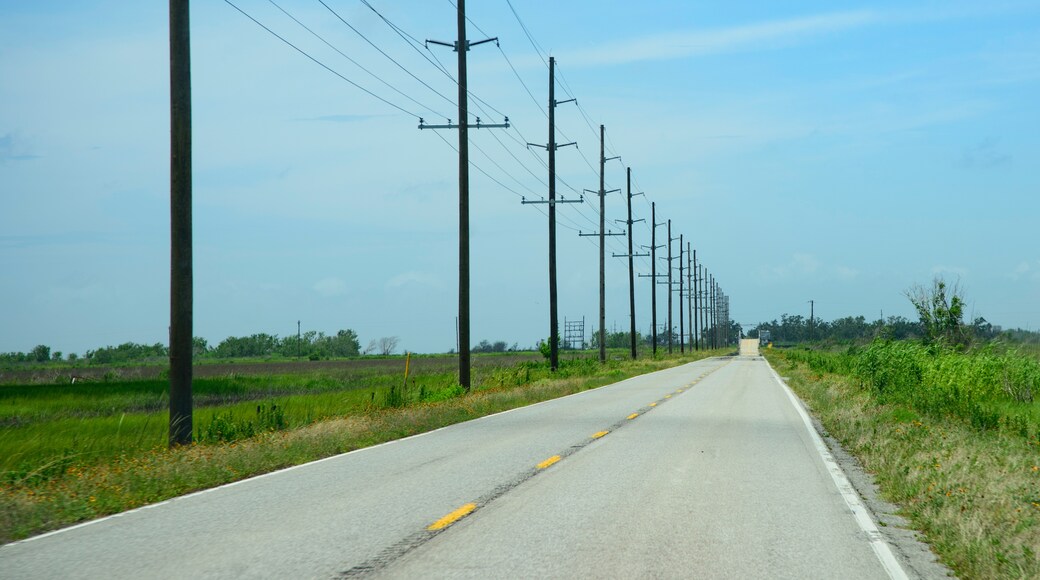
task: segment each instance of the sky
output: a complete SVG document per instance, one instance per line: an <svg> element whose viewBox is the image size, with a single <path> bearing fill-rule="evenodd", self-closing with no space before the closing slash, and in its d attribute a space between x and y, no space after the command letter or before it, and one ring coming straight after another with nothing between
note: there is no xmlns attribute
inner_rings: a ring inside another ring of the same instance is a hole
<svg viewBox="0 0 1040 580"><path fill-rule="evenodd" d="M615 232L626 226L626 167L631 167L635 245L650 246L650 204L693 249L730 298L731 318L747 327L788 313L832 319L850 315L915 317L904 292L939 275L960 283L974 315L1005 327L1040 328L1040 253L1036 239L1040 200L1040 7L1035 1L750 2L489 0L467 4L470 41L498 37L469 51L470 122L511 123L511 128L471 130L472 338L529 346L548 335L548 222L544 206L520 203L547 196L546 151L525 143L547 144L548 54L557 59L557 100L578 99L556 105L557 143L578 142L557 151L557 192L570 200L598 187L598 124L606 126L608 164L606 218ZM458 281L458 163L456 130L418 130L418 117L436 125L457 119L455 76L456 53L421 41L456 39L456 11L449 0L210 1L191 5L193 152L194 333L214 344L231 335L270 334L354 329L362 342L397 335L402 350L439 353L455 348ZM169 126L168 12L166 2L79 0L55 3L0 0L0 352L27 351L41 343L68 354L126 342L165 343L169 321ZM583 319L590 336L598 314L598 241L598 204L596 194L585 194L586 203L558 206L559 321ZM628 329L628 274L625 237L607 238L607 329ZM636 278L637 326L650 329L650 278ZM658 322L665 320L664 286L659 286ZM650 258L638 258L636 274L650 274Z"/></svg>

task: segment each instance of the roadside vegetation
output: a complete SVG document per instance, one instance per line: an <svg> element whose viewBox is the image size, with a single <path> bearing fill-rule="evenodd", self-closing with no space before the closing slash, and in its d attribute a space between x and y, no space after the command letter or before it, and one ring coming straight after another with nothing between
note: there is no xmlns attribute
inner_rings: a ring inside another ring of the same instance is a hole
<svg viewBox="0 0 1040 580"><path fill-rule="evenodd" d="M828 431L873 474L885 499L901 505L901 513L922 533L944 563L964 578L1040 578L1040 400L1040 360L1034 347L981 337L962 321L960 292L937 280L931 289L914 288L907 293L922 317L913 340L896 340L882 331L869 343L842 347L822 346L767 350L767 357L819 419Z"/></svg>
<svg viewBox="0 0 1040 580"><path fill-rule="evenodd" d="M251 366L255 374L228 373L195 381L194 443L190 447L167 449L167 381L160 378L124 381L114 378L55 384L0 384L0 543L320 458L388 441L520 406L586 390L725 351L704 351L684 356L630 361L619 354L602 366L594 356L570 354L554 374L540 355L531 352L474 356L474 387L468 395L456 384L455 359L441 356L411 358L411 374L405 382L405 357L331 361L314 371L313 362L272 363L265 374L262 363Z"/></svg>

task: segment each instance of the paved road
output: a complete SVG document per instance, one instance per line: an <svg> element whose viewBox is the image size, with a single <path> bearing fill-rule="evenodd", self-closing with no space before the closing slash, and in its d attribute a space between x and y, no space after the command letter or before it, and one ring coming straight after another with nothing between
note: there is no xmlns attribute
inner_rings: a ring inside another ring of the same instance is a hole
<svg viewBox="0 0 1040 580"><path fill-rule="evenodd" d="M786 391L763 360L748 358L704 360L568 397L276 473L0 548L0 578L324 578L366 576L401 577L544 577L871 578L901 577L902 570L864 513L839 488L843 480L820 454L819 443Z"/></svg>

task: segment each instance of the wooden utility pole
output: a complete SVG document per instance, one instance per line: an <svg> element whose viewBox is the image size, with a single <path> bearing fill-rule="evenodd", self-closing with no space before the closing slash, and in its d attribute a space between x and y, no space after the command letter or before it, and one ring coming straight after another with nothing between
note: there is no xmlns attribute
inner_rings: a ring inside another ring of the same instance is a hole
<svg viewBox="0 0 1040 580"><path fill-rule="evenodd" d="M192 165L190 43L189 0L169 0L170 54L171 167L171 263L169 355L170 359L170 397L168 442L171 447L191 444L193 428L192 373L193 306L192 204Z"/></svg>
<svg viewBox="0 0 1040 580"><path fill-rule="evenodd" d="M684 285L683 268L683 234L679 235L679 254L678 258L679 266L679 289L678 293L679 303L679 324L680 352L685 354L685 330L684 326L683 291Z"/></svg>
<svg viewBox="0 0 1040 580"><path fill-rule="evenodd" d="M712 274L711 281L711 309L712 331L712 348L718 348L718 323L717 286Z"/></svg>
<svg viewBox="0 0 1040 580"><path fill-rule="evenodd" d="M667 220L668 246L668 253L667 257L668 267L667 277L668 293L668 307L667 324L668 322L667 335L668 353L672 354L673 344L672 303L672 286L673 282L672 277L672 243L673 239L671 235L671 219Z"/></svg>
<svg viewBox="0 0 1040 580"><path fill-rule="evenodd" d="M621 190L613 190L609 192L605 190L605 162L611 160L620 158L618 157L605 158L605 127L600 124L600 179L599 190L595 192L588 190L584 190L589 193L594 193L598 195L600 204L599 219L599 233L588 234L579 231L579 236L599 236L599 328L598 335L599 359L602 364L606 362L605 299L605 238L609 236L624 235L619 232L605 232L605 200L606 194Z"/></svg>
<svg viewBox="0 0 1040 580"><path fill-rule="evenodd" d="M622 221L627 224L628 250L627 254L613 254L614 257L628 257L630 292L630 354L633 359L637 358L636 320L635 307L634 282L634 257L640 257L649 256L649 254L637 254L633 253L633 224L643 220L642 219L636 220L632 220L632 198L636 195L642 195L642 193L633 194L631 190L631 167L627 168L627 220L616 220Z"/></svg>
<svg viewBox="0 0 1040 580"><path fill-rule="evenodd" d="M651 330L652 350L653 356L656 357L658 341L657 326L656 290L658 275L656 269L656 249L663 246L656 245L656 228L665 224L656 222L656 202L651 202L651 244L649 248L651 260L651 274L647 275L640 274L640 277L651 277L651 318L652 326Z"/></svg>
<svg viewBox="0 0 1040 580"><path fill-rule="evenodd" d="M459 324L459 383L467 393L471 388L470 315L469 188L468 108L467 57L469 46L466 34L465 7L465 0L457 0L457 31L458 39L455 48L457 53L459 141Z"/></svg>
<svg viewBox="0 0 1040 580"><path fill-rule="evenodd" d="M692 244L687 241L687 254L688 258L687 273L688 284L687 297L688 319L690 328L689 333L690 334L689 341L692 350L699 350L699 342L696 337L696 315L693 306L693 294L694 290L693 283L693 272L695 261L695 250L691 249Z"/></svg>
<svg viewBox="0 0 1040 580"><path fill-rule="evenodd" d="M811 311L810 309L809 330L809 339L810 343L813 339L814 331L814 300L809 300Z"/></svg>
<svg viewBox="0 0 1040 580"><path fill-rule="evenodd" d="M509 128L508 118L501 124L483 124L469 125L468 120L468 100L467 53L471 47L493 41L497 43L497 38L492 38L472 43L467 40L466 29L465 0L457 0L457 18L458 40L453 43L431 40L425 42L451 47L458 53L458 109L459 121L458 125L452 125L450 121L445 125L428 125L420 118L419 129L458 129L459 143L458 149L459 153L459 312L457 326L457 335L459 359L459 383L467 393L471 389L470 348L470 278L469 203L469 162L468 129L472 127L481 128Z"/></svg>
<svg viewBox="0 0 1040 580"><path fill-rule="evenodd" d="M547 202L522 199L522 203L526 204L539 203L548 203L549 236L549 280L550 314L550 367L552 371L557 371L559 364L559 342L557 288L556 242L556 211L555 207L557 203L581 203L582 199L572 200L556 199L556 173L555 168L556 150L560 147L576 145L574 142L557 145L555 138L555 107L559 104L575 101L571 99L557 102L555 98L555 57L549 57L549 106L548 115L549 127L548 144L544 145L528 143L528 146L544 147L548 151L549 191L549 198Z"/></svg>
<svg viewBox="0 0 1040 580"><path fill-rule="evenodd" d="M698 304L697 296L699 283L698 279L697 250L692 252L693 258L693 264L689 270L693 273L694 279L690 286L692 292L690 296L691 306L693 310L694 324L692 331L694 340L694 350L701 350L701 328L700 313L697 312Z"/></svg>

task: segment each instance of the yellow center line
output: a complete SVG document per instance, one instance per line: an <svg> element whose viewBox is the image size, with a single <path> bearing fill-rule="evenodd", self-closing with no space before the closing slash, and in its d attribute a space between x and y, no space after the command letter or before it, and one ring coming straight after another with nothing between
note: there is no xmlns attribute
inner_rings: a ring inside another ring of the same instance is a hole
<svg viewBox="0 0 1040 580"><path fill-rule="evenodd" d="M654 407L658 404L655 402L653 402L649 404L650 407Z"/></svg>
<svg viewBox="0 0 1040 580"><path fill-rule="evenodd" d="M683 388L682 390L681 388L676 391L676 394L679 394L683 392Z"/></svg>
<svg viewBox="0 0 1040 580"><path fill-rule="evenodd" d="M466 516L476 509L476 504L472 503L468 503L453 511L427 527L428 531L436 531L448 527L460 519Z"/></svg>
<svg viewBox="0 0 1040 580"><path fill-rule="evenodd" d="M665 399L671 398L672 396L673 395L669 394L664 396Z"/></svg>
<svg viewBox="0 0 1040 580"><path fill-rule="evenodd" d="M600 431L592 435L592 438L595 439L601 438L609 433L609 431Z"/></svg>
<svg viewBox="0 0 1040 580"><path fill-rule="evenodd" d="M552 465L560 460L562 458L558 455L555 455L537 464L537 469L544 469Z"/></svg>
<svg viewBox="0 0 1040 580"><path fill-rule="evenodd" d="M639 413L633 413L626 418L630 420L631 420L637 417L638 417Z"/></svg>

